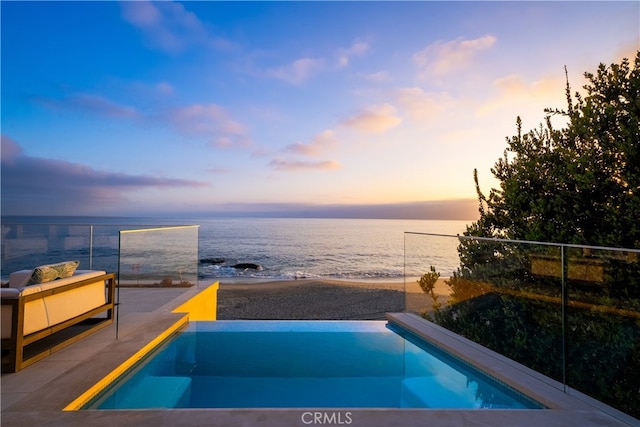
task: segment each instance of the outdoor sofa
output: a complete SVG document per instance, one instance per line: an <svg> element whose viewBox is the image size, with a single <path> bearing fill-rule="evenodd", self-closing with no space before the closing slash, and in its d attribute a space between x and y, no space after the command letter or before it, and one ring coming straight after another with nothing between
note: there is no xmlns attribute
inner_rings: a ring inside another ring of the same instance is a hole
<svg viewBox="0 0 640 427"><path fill-rule="evenodd" d="M1 305L2 372L15 372L47 356L112 323L114 318L115 276L104 271L76 270L78 261L65 262L36 267L32 270L22 270L10 274L8 286L0 289Z"/></svg>

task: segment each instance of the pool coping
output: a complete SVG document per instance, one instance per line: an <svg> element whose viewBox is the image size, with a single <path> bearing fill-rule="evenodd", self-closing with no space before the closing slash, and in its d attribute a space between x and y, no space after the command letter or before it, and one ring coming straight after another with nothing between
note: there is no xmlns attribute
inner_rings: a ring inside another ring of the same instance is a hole
<svg viewBox="0 0 640 427"><path fill-rule="evenodd" d="M640 425L640 421L610 406L574 389L483 346L423 318L413 313L388 313L387 318L389 322L407 330L486 373L518 391L546 406L548 410L597 411L605 414L628 425Z"/></svg>
<svg viewBox="0 0 640 427"><path fill-rule="evenodd" d="M109 343L98 355L81 361L70 371L63 372L27 397L2 410L2 426L114 426L249 426L253 427L327 425L342 425L376 427L411 426L445 427L450 426L534 427L601 426L640 426L640 421L576 392L563 393L556 382L410 313L390 313L387 319L425 337L431 342L476 365L497 378L548 406L551 409L517 410L472 410L335 408L255 409L181 409L159 410L97 410L63 411L64 407L139 351L144 346L152 341L183 318L183 314L170 312L179 300L184 301L188 294L146 319L119 340ZM35 376L40 368L51 368L42 363L29 368ZM113 333L107 330L101 334ZM515 374L515 381L509 378Z"/></svg>

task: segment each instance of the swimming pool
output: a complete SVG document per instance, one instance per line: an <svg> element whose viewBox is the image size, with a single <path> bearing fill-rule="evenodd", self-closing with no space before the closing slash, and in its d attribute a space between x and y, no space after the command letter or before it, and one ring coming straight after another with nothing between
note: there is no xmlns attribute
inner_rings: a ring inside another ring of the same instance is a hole
<svg viewBox="0 0 640 427"><path fill-rule="evenodd" d="M87 404L83 409L219 408L453 408L540 409L542 405L408 332L385 321L215 321L211 322L192 322L153 352L144 361Z"/></svg>

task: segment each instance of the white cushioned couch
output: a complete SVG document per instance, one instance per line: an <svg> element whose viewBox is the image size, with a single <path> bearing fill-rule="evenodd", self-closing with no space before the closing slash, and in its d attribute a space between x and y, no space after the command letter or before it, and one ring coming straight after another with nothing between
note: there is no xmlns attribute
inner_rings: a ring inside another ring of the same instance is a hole
<svg viewBox="0 0 640 427"><path fill-rule="evenodd" d="M1 308L2 372L15 372L99 329L112 323L114 315L115 276L104 271L74 270L78 263L74 261L37 267L33 270L22 270L10 274L9 287L0 288ZM59 270L51 272L51 266Z"/></svg>

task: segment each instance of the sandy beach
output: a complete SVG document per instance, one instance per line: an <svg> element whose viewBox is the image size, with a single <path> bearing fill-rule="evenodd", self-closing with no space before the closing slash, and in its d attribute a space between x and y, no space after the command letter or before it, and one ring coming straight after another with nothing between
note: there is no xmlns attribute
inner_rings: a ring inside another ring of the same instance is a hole
<svg viewBox="0 0 640 427"><path fill-rule="evenodd" d="M405 311L405 305L417 311L431 308L431 298L422 292L415 280L408 281L406 295L404 282L368 282L319 279L237 282L221 280L218 295L218 319L223 320L237 319L328 320L380 320L385 318L385 313ZM449 293L448 287L441 278L436 285L436 292L443 301Z"/></svg>

